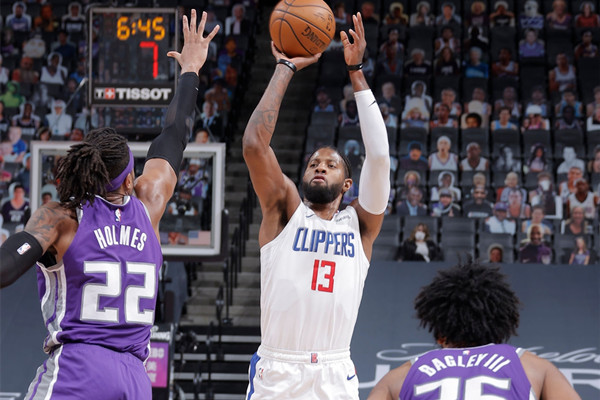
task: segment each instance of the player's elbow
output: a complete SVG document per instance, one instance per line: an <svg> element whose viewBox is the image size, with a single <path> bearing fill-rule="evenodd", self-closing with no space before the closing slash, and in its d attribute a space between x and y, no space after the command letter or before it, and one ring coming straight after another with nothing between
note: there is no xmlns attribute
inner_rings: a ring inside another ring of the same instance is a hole
<svg viewBox="0 0 600 400"><path fill-rule="evenodd" d="M0 289L2 289L8 286L9 286L15 282L17 278L14 274L0 270Z"/></svg>
<svg viewBox="0 0 600 400"><path fill-rule="evenodd" d="M242 145L243 155L244 159L252 158L252 157L265 151L265 147L257 135L251 133L246 131L243 137L242 141Z"/></svg>
<svg viewBox="0 0 600 400"><path fill-rule="evenodd" d="M17 280L20 275L17 272L15 268L12 268L9 262L5 262L7 257L1 257L4 259L0 267L0 289L4 288L11 285Z"/></svg>
<svg viewBox="0 0 600 400"><path fill-rule="evenodd" d="M381 151L374 154L370 154L367 156L370 164L374 166L377 170L382 171L389 171L390 167L390 159L389 152L386 148Z"/></svg>

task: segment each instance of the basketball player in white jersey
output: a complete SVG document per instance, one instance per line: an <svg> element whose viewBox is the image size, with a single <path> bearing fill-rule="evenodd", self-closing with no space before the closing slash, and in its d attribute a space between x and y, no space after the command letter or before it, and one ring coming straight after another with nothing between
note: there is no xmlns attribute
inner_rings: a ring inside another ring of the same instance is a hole
<svg viewBox="0 0 600 400"><path fill-rule="evenodd" d="M302 180L303 200L295 185L281 170L270 143L284 94L295 72L316 62L320 56L288 58L272 45L272 52L277 62L274 74L262 98L250 119L243 138L243 153L261 206L263 217L259 233L261 252L261 320L262 342L250 365L250 381L246 399L358 399L358 381L349 348L372 252L372 245L380 230L390 191L389 173L390 161L386 128L377 104L361 70L361 63L366 44L361 14L353 16L354 30L350 29L352 44L346 32L341 33L345 58L357 104L366 156L362 167L358 197L344 211L338 211L343 194L352 186L351 168L346 159L332 147L319 148L310 157Z"/></svg>

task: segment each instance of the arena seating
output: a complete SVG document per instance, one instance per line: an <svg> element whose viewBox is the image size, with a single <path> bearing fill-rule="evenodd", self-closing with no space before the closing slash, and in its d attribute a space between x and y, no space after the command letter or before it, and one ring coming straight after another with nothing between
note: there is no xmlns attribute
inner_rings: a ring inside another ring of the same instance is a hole
<svg viewBox="0 0 600 400"><path fill-rule="evenodd" d="M380 104L386 104L391 116L384 115L389 132L392 161L391 181L393 197L388 208L389 218L398 219L397 232L382 231L382 236L390 235L399 244L409 236L417 219L427 224L433 237L447 256L463 249L485 260L489 245L500 244L505 248L505 261L518 260L518 249L527 242L527 232L521 232L522 221L530 218L532 198L523 198L523 211L514 217L517 232L512 236L483 232L485 219L472 220L479 228L454 222L452 218L395 216L396 208L408 191L403 178L409 170L400 167L402 158L408 156L410 143L422 143L422 156L426 158L437 151L437 139L444 135L451 140L451 150L461 162L467 158L467 145L472 142L480 144L481 156L489 161L482 169L489 200L494 203L510 199L498 197L509 171L517 172L518 185L529 192L538 189L538 172L550 172L555 195L561 195L564 220L568 219L570 206L565 202L575 187L566 174L557 172L560 165L574 166L573 160L563 160L563 148L572 147L584 166L581 179L588 181L596 202L600 193L600 169L592 165L600 143L599 120L593 114L600 101L600 55L597 47L600 43L600 26L587 24L580 16L583 1L567 2L556 0L539 1L537 15L526 15L523 1L508 1L508 18L498 17L498 2L492 0L459 2L452 0L456 18L445 23L438 17L446 1L429 1L434 23L417 25L409 23L419 1L401 0L406 16L390 15L393 1L363 0L332 0L330 6L344 2L346 15L336 15L338 26L347 27L345 16L364 9L364 3L372 3L376 14L365 19L368 56L364 61L364 71ZM332 46L320 60L319 90L326 90L333 106L340 117L334 142L341 150L349 137L356 138L358 122L345 123L344 87L349 83L347 76L339 73L340 47ZM474 173L459 168L452 171L463 199L453 201L463 207L470 200ZM433 202L429 194L438 184L439 171L417 171L422 179L418 186L423 190L423 202L431 213ZM569 251L565 259L563 250L555 250L555 263L567 262L574 245L572 234L564 233L558 228L543 239L551 247L555 236ZM442 92L450 87L457 96L448 104L451 111L449 122L439 115L438 107L443 101ZM307 130L307 144L314 144L321 131L317 123L320 113L316 108ZM531 54L526 46L527 27L535 27L540 53ZM425 73L409 68L415 48L425 53ZM593 228L584 234L592 245L599 242L597 204L595 217L587 222ZM501 106L509 107L511 125L499 124ZM565 71L576 71L567 83L554 86L555 76L565 77ZM585 31L592 31L592 43L578 49ZM451 47L451 60L444 62L438 54L443 47ZM575 108L575 117L565 119L562 111L567 104ZM444 41L442 34L445 26L450 26L455 41ZM465 116L478 113L480 122L467 127ZM460 72L446 73L440 66L453 63L460 68ZM563 90L573 89L575 99L566 104L563 98ZM473 3L483 4L484 15L472 15ZM471 47L478 47L482 54L480 62L472 60ZM538 166L534 150L542 146L544 162ZM567 58L567 69L559 69L557 61L563 53ZM565 4L568 22L562 25L554 20L564 20L559 10ZM390 259L392 252L376 252L375 258ZM538 106L542 108L542 123L538 123L534 114ZM385 49L394 46L397 54L390 60ZM384 95L384 83L392 84L393 93ZM419 115L415 120L409 114L413 107L419 108ZM510 59L504 64L502 50L509 49ZM415 93L415 87L420 80L425 92ZM397 32L397 42L387 35L392 30ZM510 165L506 165L506 152L511 152ZM380 243L389 243L391 239L379 238ZM598 1L592 1L594 9L598 10ZM335 77L333 63L339 70Z"/></svg>

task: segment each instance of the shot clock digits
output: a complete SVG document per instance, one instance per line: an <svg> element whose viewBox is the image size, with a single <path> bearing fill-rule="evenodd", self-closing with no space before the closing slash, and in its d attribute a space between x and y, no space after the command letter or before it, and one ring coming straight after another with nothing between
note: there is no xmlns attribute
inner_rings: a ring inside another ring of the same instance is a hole
<svg viewBox="0 0 600 400"><path fill-rule="evenodd" d="M132 35L141 34L143 37L145 33L146 38L151 38L158 41L163 39L165 35L164 19L161 15L146 19L140 18L136 20L132 20L130 16L124 15L117 19L117 38L123 41L127 40Z"/></svg>
<svg viewBox="0 0 600 400"><path fill-rule="evenodd" d="M90 103L94 106L109 106L164 107L168 105L175 91L177 71L177 63L166 55L168 51L178 49L179 20L175 9L159 8L92 8L90 12L90 39L89 48L97 48L96 54L89 54L89 74L91 78L88 92ZM98 41L93 42L95 35Z"/></svg>

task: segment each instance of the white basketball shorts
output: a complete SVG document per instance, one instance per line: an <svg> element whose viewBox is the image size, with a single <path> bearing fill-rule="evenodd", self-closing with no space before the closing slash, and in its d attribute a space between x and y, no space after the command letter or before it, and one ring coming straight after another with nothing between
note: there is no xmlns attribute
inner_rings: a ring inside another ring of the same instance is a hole
<svg viewBox="0 0 600 400"><path fill-rule="evenodd" d="M320 352L294 352L270 349L262 344L252 358L249 369L249 384L246 395L246 400L280 399L359 400L358 381L354 364L351 360L349 350Z"/></svg>

